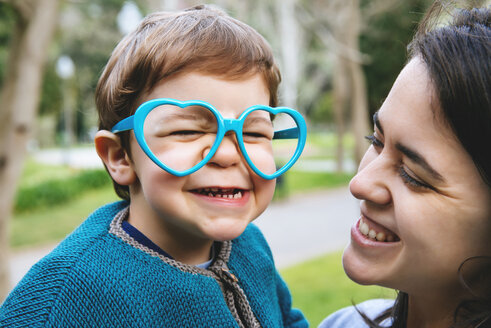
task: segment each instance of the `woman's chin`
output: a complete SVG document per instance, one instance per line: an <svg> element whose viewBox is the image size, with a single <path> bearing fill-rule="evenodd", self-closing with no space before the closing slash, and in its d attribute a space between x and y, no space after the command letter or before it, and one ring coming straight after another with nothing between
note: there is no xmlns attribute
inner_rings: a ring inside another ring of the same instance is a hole
<svg viewBox="0 0 491 328"><path fill-rule="evenodd" d="M347 276L353 281L358 284L363 285L373 285L378 284L377 276L373 269L374 269L371 265L362 259L360 259L358 255L353 253L349 245L344 252L342 258L342 262L344 270Z"/></svg>

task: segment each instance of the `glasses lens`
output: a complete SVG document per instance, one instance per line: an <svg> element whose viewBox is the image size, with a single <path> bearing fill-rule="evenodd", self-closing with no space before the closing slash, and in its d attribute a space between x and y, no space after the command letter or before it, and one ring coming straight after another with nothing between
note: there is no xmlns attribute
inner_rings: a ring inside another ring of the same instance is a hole
<svg viewBox="0 0 491 328"><path fill-rule="evenodd" d="M294 119L288 113L280 113L273 116L270 112L262 110L257 110L252 112L246 117L243 127L243 138L246 151L249 157L256 168L263 173L269 175L273 174L284 166L294 155L298 143L298 139L295 133L289 133L287 132L298 127Z"/></svg>
<svg viewBox="0 0 491 328"><path fill-rule="evenodd" d="M217 125L217 120L211 111L205 107L194 105L183 108L172 105L163 105L155 108L149 113L145 119L143 128L145 141L154 155L167 167L180 172L190 169L201 162L212 146L216 139Z"/></svg>

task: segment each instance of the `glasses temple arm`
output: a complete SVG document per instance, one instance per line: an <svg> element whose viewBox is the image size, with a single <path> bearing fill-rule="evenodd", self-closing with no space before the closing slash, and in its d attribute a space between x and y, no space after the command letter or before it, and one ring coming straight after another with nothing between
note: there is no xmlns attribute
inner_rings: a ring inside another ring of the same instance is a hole
<svg viewBox="0 0 491 328"><path fill-rule="evenodd" d="M292 128L276 131L273 136L273 139L294 139L299 137L299 128L297 127L293 127L295 128Z"/></svg>
<svg viewBox="0 0 491 328"><path fill-rule="evenodd" d="M134 123L134 116L132 115L120 121L115 125L113 127L111 130L112 133L116 133L125 131L133 129Z"/></svg>

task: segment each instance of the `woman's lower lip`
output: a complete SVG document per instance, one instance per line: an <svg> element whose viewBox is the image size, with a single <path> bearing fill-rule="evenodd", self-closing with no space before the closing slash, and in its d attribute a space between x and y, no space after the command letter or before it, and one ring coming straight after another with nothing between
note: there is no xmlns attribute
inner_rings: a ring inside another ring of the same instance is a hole
<svg viewBox="0 0 491 328"><path fill-rule="evenodd" d="M242 197L238 198L228 198L209 196L204 194L196 193L192 193L193 195L206 202L209 203L220 206L238 207L243 206L249 201L250 196L250 192L248 191L242 191Z"/></svg>
<svg viewBox="0 0 491 328"><path fill-rule="evenodd" d="M351 240L358 245L364 247L392 247L399 244L399 242L383 242L371 239L360 232L359 227L361 217L352 227L351 230Z"/></svg>

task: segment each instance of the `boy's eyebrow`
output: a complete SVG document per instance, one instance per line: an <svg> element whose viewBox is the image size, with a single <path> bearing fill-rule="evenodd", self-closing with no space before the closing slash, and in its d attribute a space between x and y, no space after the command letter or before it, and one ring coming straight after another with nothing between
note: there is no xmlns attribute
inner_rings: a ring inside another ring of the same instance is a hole
<svg viewBox="0 0 491 328"><path fill-rule="evenodd" d="M269 125L272 125L272 121L269 119L262 117L252 117L251 119L247 119L247 121L250 125L250 123L254 123L258 121L259 122L263 122Z"/></svg>
<svg viewBox="0 0 491 328"><path fill-rule="evenodd" d="M421 167L426 171L436 180L441 181L439 182L444 182L445 180L442 175L437 172L424 158L423 156L416 151L409 148L405 146L400 143L396 143L395 147L406 156L413 162Z"/></svg>
<svg viewBox="0 0 491 328"><path fill-rule="evenodd" d="M208 117L208 115L197 115L192 113L182 112L175 112L177 113L172 113L167 116L168 119L179 119L196 120L200 120L209 121L214 119L213 115L211 113Z"/></svg>
<svg viewBox="0 0 491 328"><path fill-rule="evenodd" d="M376 126L382 134L383 136L384 132L382 126L378 118L378 110L374 113L373 117L373 121Z"/></svg>

